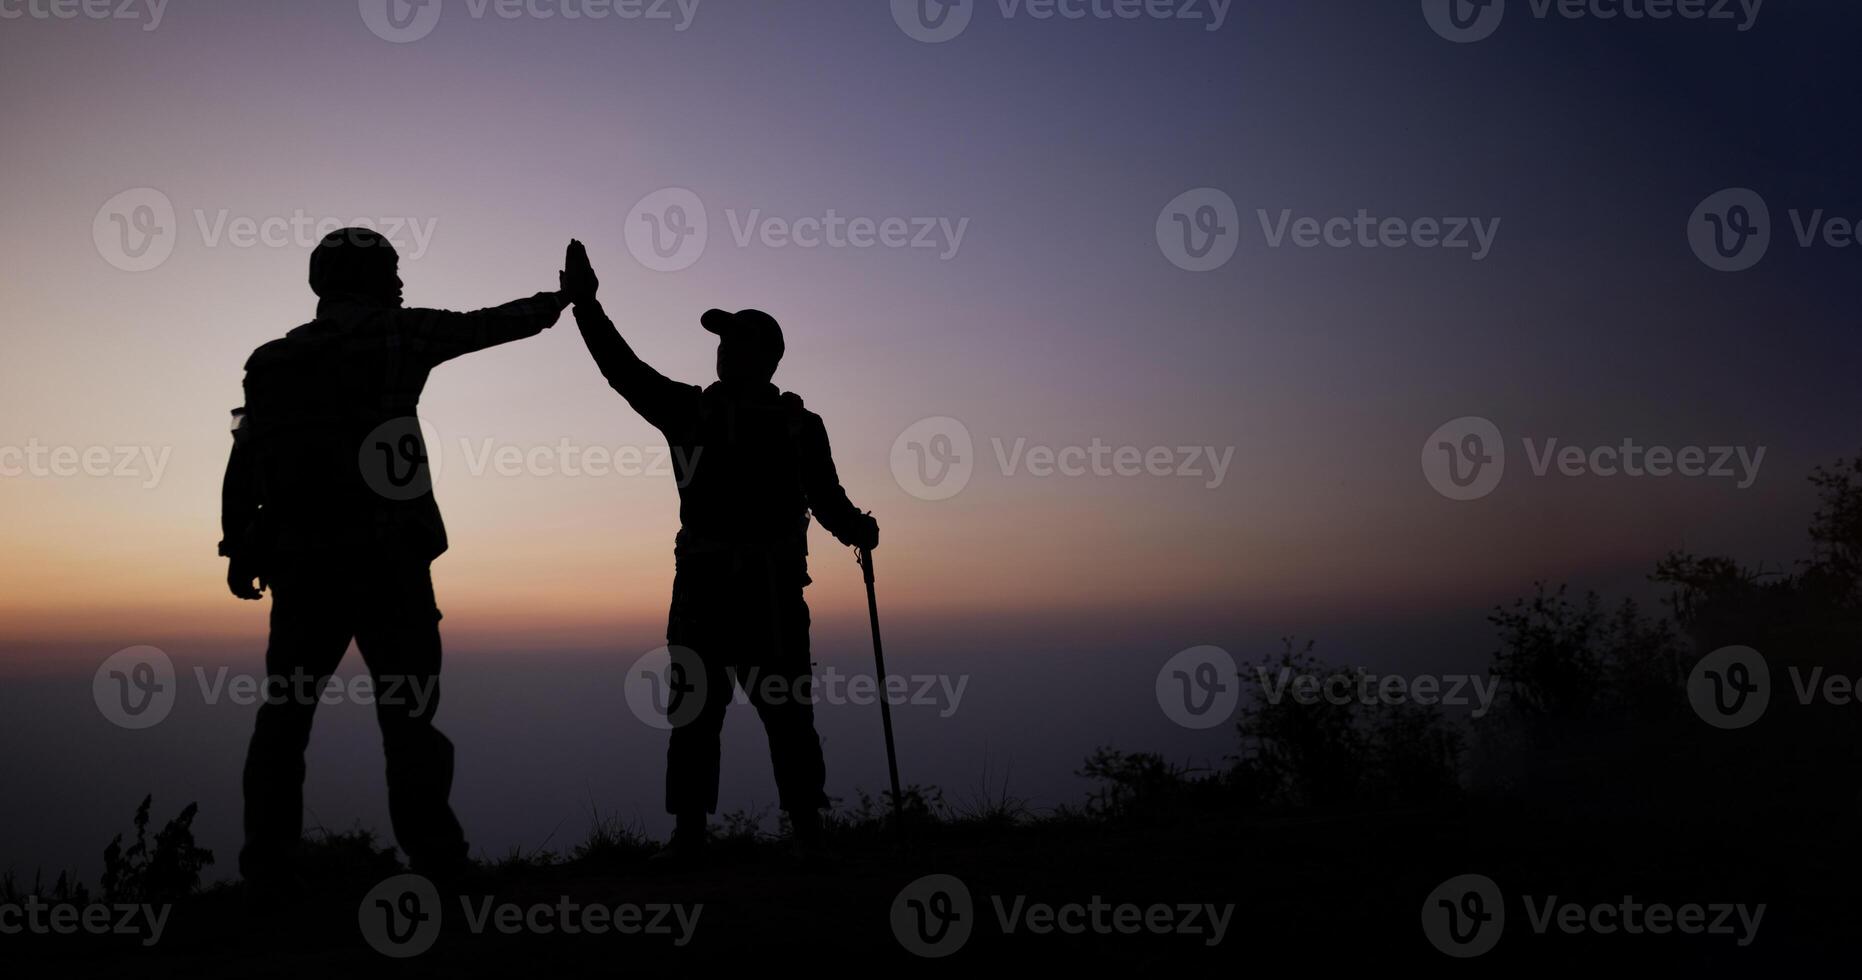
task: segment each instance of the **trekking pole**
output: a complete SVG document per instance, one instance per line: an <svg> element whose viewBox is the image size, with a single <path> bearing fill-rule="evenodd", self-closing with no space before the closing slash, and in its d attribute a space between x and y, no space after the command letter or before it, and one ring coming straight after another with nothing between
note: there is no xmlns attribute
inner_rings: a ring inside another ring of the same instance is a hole
<svg viewBox="0 0 1862 980"><path fill-rule="evenodd" d="M888 687L878 615L872 555L870 549L862 548L858 550L858 559L862 569L865 583L879 686L881 692L880 703L891 790L895 831L899 838L903 840L902 792L899 777L889 699L886 693Z"/></svg>

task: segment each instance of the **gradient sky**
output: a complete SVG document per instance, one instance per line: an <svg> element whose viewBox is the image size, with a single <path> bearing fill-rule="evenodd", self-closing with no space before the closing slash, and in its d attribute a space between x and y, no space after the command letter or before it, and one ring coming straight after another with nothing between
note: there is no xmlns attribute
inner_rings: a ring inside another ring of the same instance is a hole
<svg viewBox="0 0 1862 980"><path fill-rule="evenodd" d="M1035 635L1057 669L1112 673L1206 642L1254 656L1276 635L1353 636L1358 660L1401 623L1407 650L1430 649L1540 579L1625 589L1674 547L1787 563L1802 555L1810 467L1857 450L1855 271L1862 249L1796 248L1782 214L1792 207L1860 218L1853 3L1773 0L1749 32L1721 23L1539 20L1518 0L1494 38L1462 46L1435 36L1410 0L1236 3L1219 32L1181 22L1035 20L983 2L964 36L940 45L912 41L880 0L702 0L686 31L664 22L475 19L453 0L429 37L396 45L372 35L354 2L174 0L159 24L23 18L0 21L0 266L0 446L135 446L173 453L161 480L0 477L0 676L88 671L114 649L154 642L181 656L251 664L262 644L265 606L228 599L216 557L218 486L246 354L312 316L304 247L208 245L195 217L410 217L433 230L425 255L402 253L409 304L470 310L552 287L567 238L588 242L610 314L646 360L681 380L708 381L713 347L695 321L706 307L762 307L785 323L790 353L777 379L825 417L849 493L883 522L882 593L906 656L934 664L953 635L1004 652ZM453 465L437 481L454 548L435 568L450 648L496 655L648 648L663 624L677 498L669 478L476 477ZM602 383L568 320L554 332L439 368L422 403L450 465L471 445L656 447L662 440ZM1437 425L1467 414L1491 418L1511 440L1768 447L1759 482L1532 477L1519 458L1491 497L1452 503L1423 480L1418 452ZM1255 209L1320 217L1499 217L1493 253L1267 248ZM797 216L968 218L960 252L737 247L724 212ZM1066 445L1233 447L1227 480L1004 476L990 442ZM1780 230L1764 263L1738 275L1712 272L1689 252L1684 227L1703 197L1739 185L1764 194ZM702 260L678 273L648 270L628 252L623 223L637 200L664 187L691 188L706 204L712 235ZM1160 253L1153 223L1179 193L1220 187L1242 210L1237 257L1214 273L1183 272ZM916 500L892 476L894 437L932 415L960 418L977 442L974 480L951 500ZM180 224L173 256L149 272L115 269L92 241L98 209L119 192L147 186L171 199ZM817 530L813 606L857 658L862 596L850 556Z"/></svg>

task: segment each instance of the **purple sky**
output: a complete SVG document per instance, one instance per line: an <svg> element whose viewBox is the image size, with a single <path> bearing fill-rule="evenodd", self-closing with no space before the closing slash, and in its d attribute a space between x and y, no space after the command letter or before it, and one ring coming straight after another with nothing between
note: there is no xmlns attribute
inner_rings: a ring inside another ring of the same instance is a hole
<svg viewBox="0 0 1862 980"><path fill-rule="evenodd" d="M1815 42L1854 21L1852 10L1767 7L1748 32L1729 24L1539 20L1520 2L1492 39L1450 44L1410 2L1236 4L1222 22L1040 18L979 2L960 38L914 41L883 2L702 2L669 20L514 18L447 0L429 35L401 44L371 34L362 3L174 2L137 20L0 19L1 183L0 471L31 447L135 449L131 475L0 475L0 674L31 688L44 716L78 734L100 726L87 690L94 666L114 650L152 642L181 660L256 669L265 610L226 598L213 548L226 422L249 350L313 315L297 218L391 221L411 304L469 310L551 287L568 237L588 242L611 314L642 355L673 377L708 381L713 348L695 322L706 307L762 307L784 321L791 353L777 379L825 417L847 489L883 523L882 584L901 662L934 671L961 661L997 704L914 733L920 763L960 781L980 770L978 746L1015 744L1014 693L1040 696L1030 678L1070 676L1093 695L1037 749L1039 792L1065 798L1065 769L1104 733L1216 757L1230 735L1176 731L1159 715L1148 678L1176 650L1213 643L1251 660L1287 634L1315 637L1340 660L1465 667L1487 653L1479 612L1547 580L1622 590L1674 547L1787 563L1802 554L1810 467L1855 449L1853 250L1799 246L1790 215L1858 216L1851 69ZM422 402L447 463L438 481L455 548L436 568L449 646L490 670L544 650L584 665L626 661L660 642L677 500L669 478L474 468L487 449L654 452L661 439L602 384L571 327L443 367ZM1527 453L1555 437L1563 445L1766 449L1755 479L1535 475ZM1495 231L1490 250L1272 245L1277 221L1479 218ZM1753 187L1776 223L1769 256L1750 272L1717 273L1689 251L1689 216L1710 193ZM1482 499L1457 503L1432 489L1418 457L1437 426L1466 415L1488 418L1507 440L1507 475ZM1213 272L1173 265L1156 231L1166 204L1201 187L1236 203L1235 256ZM1097 445L1138 451L1200 446L1229 461L1223 475L1033 475L1040 452ZM635 205L669 187L693 192L709 225L702 257L671 272L629 247ZM851 558L817 532L815 605L824 661L860 662L862 599ZM636 785L612 786L607 765L546 767L550 800L598 799L652 818L658 737L624 719ZM969 484L949 499L924 499L906 431L946 416L972 437ZM782 224L829 216L903 221L931 248L800 247ZM221 807L207 818L224 834L243 715L212 721L218 767L196 772L136 741ZM173 208L159 265L133 272L117 226L151 200ZM147 786L105 784L98 829L124 822ZM487 805L480 816L511 840L533 840L526 818ZM490 745L499 726L456 706L449 725ZM745 772L767 778L748 722L735 725ZM548 703L568 674L538 673L525 703ZM830 753L840 792L871 774ZM119 759L107 728L77 752Z"/></svg>

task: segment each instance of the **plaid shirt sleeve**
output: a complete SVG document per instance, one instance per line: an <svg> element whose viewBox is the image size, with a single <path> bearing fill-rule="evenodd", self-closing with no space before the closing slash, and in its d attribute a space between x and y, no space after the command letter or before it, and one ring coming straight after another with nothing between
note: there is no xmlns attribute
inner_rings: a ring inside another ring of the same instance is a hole
<svg viewBox="0 0 1862 980"><path fill-rule="evenodd" d="M395 331L403 356L424 367L430 367L459 356L535 335L555 324L567 303L560 293L543 292L504 305L467 313L425 309L405 309L397 311L394 318Z"/></svg>

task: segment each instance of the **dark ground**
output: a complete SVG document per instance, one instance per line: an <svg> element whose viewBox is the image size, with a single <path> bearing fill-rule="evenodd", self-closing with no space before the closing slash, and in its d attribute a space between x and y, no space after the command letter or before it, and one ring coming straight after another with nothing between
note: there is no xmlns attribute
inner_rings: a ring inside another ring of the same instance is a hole
<svg viewBox="0 0 1862 980"><path fill-rule="evenodd" d="M846 973L907 969L1077 965L1104 968L1294 965L1330 973L1421 967L1535 973L1552 966L1637 964L1719 976L1779 965L1846 962L1858 904L1841 841L1812 839L1764 840L1726 821L1574 823L1569 812L1457 806L1275 816L1198 813L1136 825L1064 819L1031 826L941 826L925 828L903 849L867 833L844 835L832 871L799 871L776 842L726 841L705 868L663 873L644 866L643 851L626 846L558 863L508 862L473 885L515 904L703 903L691 944L679 949L668 936L472 935L455 899L445 902L444 930L432 949L410 960L389 960L366 945L358 928L357 905L386 869L354 851L326 855L310 898L288 911L261 909L240 884L212 889L177 905L161 944L145 952L130 941L8 938L13 952L61 974L105 976L329 976L387 968L408 976L607 975L660 964L795 964L801 970ZM1768 908L1752 945L1741 949L1733 936L1535 934L1520 895L1593 902L1765 902ZM1226 938L1213 948L1199 936L1001 934L989 896L1033 901L1236 905ZM1418 920L1424 897L1445 879L1467 872L1487 874L1507 894L1505 935L1491 953L1464 962L1448 958L1428 943ZM976 904L976 932L954 956L933 962L902 949L889 921L892 902L906 884L926 874L953 874L968 884Z"/></svg>

